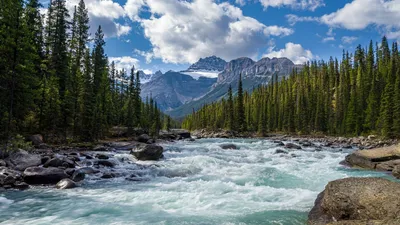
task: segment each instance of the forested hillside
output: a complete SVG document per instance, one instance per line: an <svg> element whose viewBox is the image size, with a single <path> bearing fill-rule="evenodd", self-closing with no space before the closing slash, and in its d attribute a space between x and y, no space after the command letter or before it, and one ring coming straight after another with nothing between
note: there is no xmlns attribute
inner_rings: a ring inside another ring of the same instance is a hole
<svg viewBox="0 0 400 225"><path fill-rule="evenodd" d="M54 141L80 140L91 141L104 137L112 125L124 125L131 129L139 127L156 134L163 124L164 116L166 121L171 121L159 111L155 102L151 98L142 103L140 96L140 85L139 74L132 69L129 77L126 71L117 71L113 62L110 67L108 59L104 51L105 40L100 26L94 36L89 35L89 20L88 13L83 0L75 8L73 15L68 14L65 0L52 0L48 9L47 16L41 15L39 10L41 6L39 0L1 0L0 17L0 140L8 140L16 134L26 135L40 133Z"/></svg>
<svg viewBox="0 0 400 225"><path fill-rule="evenodd" d="M222 128L241 132L248 131L257 132L261 135L271 132L282 132L306 134L321 133L332 135L344 135L351 136L365 134L375 134L390 138L400 137L400 57L398 47L395 41L390 49L386 36L379 45L372 42L366 49L359 45L353 54L344 51L342 61L331 58L328 62L322 61L316 61L307 63L301 72L294 70L290 77L278 82L276 78L267 86L260 86L250 94L242 91L242 82L238 83L237 96L233 96L232 86L229 90L229 98L221 101L206 105L200 110L189 115L183 122L183 127L191 130L205 128L213 129Z"/></svg>

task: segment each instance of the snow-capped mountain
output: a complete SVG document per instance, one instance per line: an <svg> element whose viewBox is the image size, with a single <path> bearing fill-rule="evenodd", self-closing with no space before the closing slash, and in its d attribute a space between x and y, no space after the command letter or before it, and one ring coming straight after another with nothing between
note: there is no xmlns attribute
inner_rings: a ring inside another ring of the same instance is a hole
<svg viewBox="0 0 400 225"><path fill-rule="evenodd" d="M180 72L184 74L191 76L195 79L197 80L201 77L213 78L217 78L219 73L224 70L225 67L227 63L226 61L218 57L214 56L204 58L200 58L200 60L194 64L193 64L186 70Z"/></svg>
<svg viewBox="0 0 400 225"><path fill-rule="evenodd" d="M279 80L286 76L289 76L293 69L301 69L302 65L295 65L292 61L287 58L263 58L256 62L251 59L246 57L242 57L231 61L226 64L224 70L219 73L217 81L212 87L211 90L200 98L183 105L169 112L170 115L177 118L184 116L199 108L205 104L220 100L222 98L224 98L230 85L232 86L235 93L240 75L242 75L243 85L244 90L249 91L258 86L267 84L271 81L272 77L276 75Z"/></svg>

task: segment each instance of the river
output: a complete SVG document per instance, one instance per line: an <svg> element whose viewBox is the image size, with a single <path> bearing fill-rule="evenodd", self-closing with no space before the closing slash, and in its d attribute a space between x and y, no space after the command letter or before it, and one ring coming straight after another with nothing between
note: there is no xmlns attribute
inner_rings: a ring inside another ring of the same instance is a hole
<svg viewBox="0 0 400 225"><path fill-rule="evenodd" d="M257 224L261 225L274 224L290 225L295 224L306 224L307 214L312 207L317 196L329 181L352 176L388 176L381 173L347 168L339 164L352 149L342 149L322 147L322 151L315 151L315 147L292 151L288 154L276 154L275 150L283 148L271 141L262 139L201 139L194 142L179 142L163 145L165 151L163 160L156 162L138 162L127 152L116 152L114 158L123 159L113 171L125 176L106 180L93 176L86 179L80 187L63 191L47 187L37 187L24 191L12 191L0 192L0 224L36 224L155 224L166 225L201 224L206 225L219 224ZM218 146L224 143L234 143L241 149L235 150L223 150ZM126 175L134 174L135 181L125 180Z"/></svg>

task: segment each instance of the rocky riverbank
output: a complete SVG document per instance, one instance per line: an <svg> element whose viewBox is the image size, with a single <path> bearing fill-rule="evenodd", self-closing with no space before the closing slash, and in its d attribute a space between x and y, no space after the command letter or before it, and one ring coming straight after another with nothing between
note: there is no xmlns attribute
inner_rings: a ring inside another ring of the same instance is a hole
<svg viewBox="0 0 400 225"><path fill-rule="evenodd" d="M155 140L146 134L142 134L135 137L131 137L129 141L103 141L94 146L83 144L71 146L54 146L45 144L40 135L34 135L29 139L35 147L27 151L20 149L11 152L4 159L0 159L0 189L26 189L33 185L50 185L60 189L72 188L80 185L86 176L93 176L97 179L106 179L118 177L125 177L125 179L135 181L136 180L136 174L120 173L115 169L119 164L126 163L133 164L137 161L158 160L163 157L163 148L155 143L159 142L179 140L192 140L190 133L184 130L174 130L170 132L164 132L160 134L159 139ZM124 154L132 157L116 157L117 154Z"/></svg>
<svg viewBox="0 0 400 225"><path fill-rule="evenodd" d="M355 147L361 149L370 149L394 145L398 143L398 140L394 139L382 139L374 135L370 135L367 137L362 136L358 137L353 137L349 138L343 137L336 137L320 135L321 136L311 135L296 135L274 134L269 134L263 137L259 137L256 133L246 132L248 133L241 133L219 129L214 131L204 129L200 130L196 130L192 132L193 138L264 138L272 140L287 141L297 142L301 144L307 142L316 142L321 143L325 146L341 148L346 148Z"/></svg>

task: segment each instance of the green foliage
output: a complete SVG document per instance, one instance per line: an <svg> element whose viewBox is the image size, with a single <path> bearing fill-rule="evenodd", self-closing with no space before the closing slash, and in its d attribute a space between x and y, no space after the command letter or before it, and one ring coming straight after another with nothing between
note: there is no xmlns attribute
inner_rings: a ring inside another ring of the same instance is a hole
<svg viewBox="0 0 400 225"><path fill-rule="evenodd" d="M341 62L332 58L328 62L322 61L306 63L301 71L293 71L290 77L279 79L275 75L269 84L254 89L251 94L241 92L241 78L236 96L232 96L232 88L228 90L227 99L206 105L198 111L191 114L184 119L182 126L187 129L200 129L204 128L215 129L222 128L242 132L246 130L264 135L268 132L286 132L302 134L321 133L332 135L345 135L351 136L371 133L380 134L385 137L391 138L400 137L400 53L395 42L390 50L385 36L380 46L375 51L372 41L366 50L359 45L353 55L344 51ZM230 106L235 103L235 110Z"/></svg>
<svg viewBox="0 0 400 225"><path fill-rule="evenodd" d="M140 85L139 74L132 71L131 78L131 85L128 89L126 71L117 71L113 62L109 68L109 62L104 50L105 43L103 32L100 25L95 35L93 48L89 50L89 20L88 11L83 0L80 0L74 11L71 20L66 7L66 0L54 0L50 1L45 24L40 13L40 0L1 0L0 15L0 103L0 140L11 141L11 137L19 133L26 135L40 133L46 136L49 141L61 139L64 143L72 141L94 141L106 136L110 127L129 124L130 129L141 128L152 132L156 136L166 118L157 108L156 104L152 98L151 104L142 102L140 95ZM171 126L176 126L176 121L170 121Z"/></svg>

